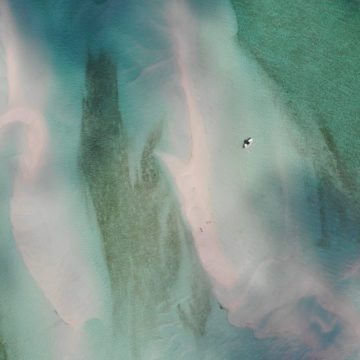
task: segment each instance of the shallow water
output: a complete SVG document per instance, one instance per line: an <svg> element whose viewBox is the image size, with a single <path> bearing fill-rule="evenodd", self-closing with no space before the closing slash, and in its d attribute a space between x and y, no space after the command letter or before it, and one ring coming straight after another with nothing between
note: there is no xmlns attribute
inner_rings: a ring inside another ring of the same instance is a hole
<svg viewBox="0 0 360 360"><path fill-rule="evenodd" d="M0 359L328 359L359 359L360 314L359 291L359 143L356 138L359 125L359 48L360 12L358 2L322 0L310 5L301 1L226 0L116 1L67 1L3 0L0 4L0 179L1 290L0 295ZM251 135L255 143L247 150L242 150L242 140Z"/></svg>

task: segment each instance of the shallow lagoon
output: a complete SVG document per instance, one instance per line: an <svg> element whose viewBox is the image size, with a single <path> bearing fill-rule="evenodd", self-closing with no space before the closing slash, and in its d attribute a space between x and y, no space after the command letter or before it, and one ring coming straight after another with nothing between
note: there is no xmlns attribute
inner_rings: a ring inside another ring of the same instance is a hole
<svg viewBox="0 0 360 360"><path fill-rule="evenodd" d="M358 48L356 38L360 28L358 3L321 1L312 6L295 1L151 1L35 1L11 0L1 2L1 60L0 177L1 302L1 358L25 359L358 359L359 319L358 289L359 251L359 166L357 134L359 107ZM251 135L255 143L247 150L242 150L242 140Z"/></svg>

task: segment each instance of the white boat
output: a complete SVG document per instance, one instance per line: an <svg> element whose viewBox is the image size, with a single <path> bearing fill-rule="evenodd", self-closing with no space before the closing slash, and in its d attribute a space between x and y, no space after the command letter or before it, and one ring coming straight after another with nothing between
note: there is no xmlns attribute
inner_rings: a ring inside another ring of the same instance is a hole
<svg viewBox="0 0 360 360"><path fill-rule="evenodd" d="M247 148L253 143L253 139L250 137L246 139L245 139L243 143L243 148Z"/></svg>

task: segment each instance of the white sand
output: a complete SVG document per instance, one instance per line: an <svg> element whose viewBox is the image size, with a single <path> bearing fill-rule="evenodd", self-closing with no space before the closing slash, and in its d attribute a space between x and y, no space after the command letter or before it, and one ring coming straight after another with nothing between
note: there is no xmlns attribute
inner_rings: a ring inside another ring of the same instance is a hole
<svg viewBox="0 0 360 360"><path fill-rule="evenodd" d="M72 215L78 193L71 194L59 178L57 173L52 169L51 140L48 133L45 106L49 101L51 72L39 48L33 43L21 39L4 1L0 9L2 13L2 36L6 57L8 90L8 111L0 117L0 137L8 136L10 129L16 126L22 131L15 132L16 138L7 141L15 143L19 155L11 200L11 221L13 235L18 249L29 273L49 304L48 308L43 309L44 314L51 314L49 321L55 316L63 325L54 327L50 336L55 338L54 358L83 359L86 353L81 340L81 328L89 319L102 318L104 314L98 291L103 288L97 281L84 248L84 228L80 215L76 220ZM40 326L48 327L52 324L41 324L40 319L38 324L33 324L34 328ZM22 346L20 338L17 346Z"/></svg>
<svg viewBox="0 0 360 360"><path fill-rule="evenodd" d="M165 154L160 155L168 167L177 186L183 212L190 226L201 263L211 278L224 287L231 287L235 285L237 277L236 270L224 255L219 242L215 223L211 208L209 192L209 181L211 174L211 166L203 116L196 103L190 76L191 72L190 67L192 52L196 53L193 43L188 42L194 29L191 16L187 12L183 3L178 2L172 5L169 9L168 19L174 51L179 72L180 86L183 92L184 100L187 111L187 118L191 140L191 156L185 164Z"/></svg>

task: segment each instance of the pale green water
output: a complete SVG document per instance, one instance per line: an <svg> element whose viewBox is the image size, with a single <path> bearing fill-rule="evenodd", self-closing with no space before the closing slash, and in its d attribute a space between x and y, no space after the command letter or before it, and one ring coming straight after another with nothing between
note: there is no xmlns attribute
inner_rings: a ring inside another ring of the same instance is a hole
<svg viewBox="0 0 360 360"><path fill-rule="evenodd" d="M282 98L290 110L294 121L303 128L306 137L311 141L313 135L323 137L335 164L321 163L319 167L334 167L335 174L334 182L339 182L355 207L354 211L359 217L359 193L357 189L359 182L359 143L356 139L360 124L359 119L359 58L360 46L358 40L360 29L360 9L357 1L318 1L314 3L305 4L301 1L239 1L233 0L233 4L237 14L239 42L251 52L266 72L276 83L281 93Z"/></svg>
<svg viewBox="0 0 360 360"><path fill-rule="evenodd" d="M16 164L23 150L21 134L1 132L0 187L1 280L0 285L0 359L195 359L357 359L360 303L357 267L359 256L359 121L359 4L354 1L238 1L62 1L9 1L20 36L30 44L19 61L27 105L36 108L31 90L46 82L45 122L49 137L45 163L38 178L31 183L13 184L20 171ZM157 156L159 150L185 160L192 150L188 126L189 110L182 81L187 71L194 101L203 119L211 158L211 173L206 183L209 188L211 210L225 256L238 269L238 282L230 289L208 278L199 260L190 226L180 207L181 199L171 174ZM33 76L31 52L39 54L47 66L43 71L49 77ZM0 108L4 112L15 105L8 103L9 86L1 85ZM240 148L244 137L253 136L256 142L248 153ZM9 65L4 57L0 63L0 75L5 74ZM167 11L177 4L175 20ZM9 218L16 207L19 222Z"/></svg>

